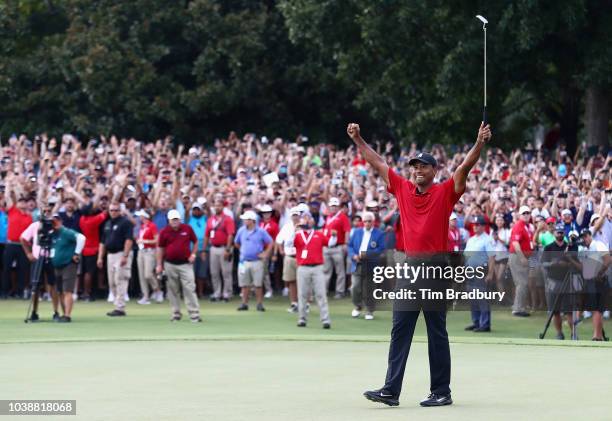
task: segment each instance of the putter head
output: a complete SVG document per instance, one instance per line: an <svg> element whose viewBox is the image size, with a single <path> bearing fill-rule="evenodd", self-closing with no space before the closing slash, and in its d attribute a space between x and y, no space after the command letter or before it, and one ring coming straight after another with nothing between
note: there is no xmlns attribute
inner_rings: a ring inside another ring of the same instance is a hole
<svg viewBox="0 0 612 421"><path fill-rule="evenodd" d="M484 17L480 15L476 15L476 18L480 20L483 24L483 28L487 23L488 25L488 20Z"/></svg>

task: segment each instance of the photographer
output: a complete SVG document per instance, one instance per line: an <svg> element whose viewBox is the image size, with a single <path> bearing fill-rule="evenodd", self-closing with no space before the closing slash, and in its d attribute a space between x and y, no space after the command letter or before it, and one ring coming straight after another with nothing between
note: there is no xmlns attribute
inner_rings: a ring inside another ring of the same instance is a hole
<svg viewBox="0 0 612 421"><path fill-rule="evenodd" d="M57 320L61 323L67 323L71 322L71 313L73 305L73 293L75 288L77 275L77 267L80 260L80 255L85 244L85 237L81 234L73 230L63 226L62 217L58 212L53 215L53 233L51 237L52 248L50 254L52 266L53 266L58 289L62 296L63 307L64 315Z"/></svg>
<svg viewBox="0 0 612 421"><path fill-rule="evenodd" d="M55 276L52 264L49 258L49 250L42 250L43 247L51 245L51 234L53 229L51 217L52 207L48 206L42 209L42 221L36 221L29 225L20 237L20 241L26 256L32 265L31 276L32 295L33 309L29 320L34 322L39 321L38 310L39 293L41 282L46 275L46 284L52 299L53 315L53 321L59 321L60 317L58 311L58 307L59 301L57 291L55 287ZM43 265L37 272L37 265ZM34 288L35 284L39 286ZM38 275L39 279L35 279Z"/></svg>
<svg viewBox="0 0 612 421"><path fill-rule="evenodd" d="M581 237L584 243L584 249L582 255L582 274L584 279L586 295L585 300L585 310L592 312L593 324L593 341L604 341L603 330L602 313L605 309L606 305L605 301L608 289L606 275L607 270L611 263L611 258L609 252L609 248L603 243L594 239L590 230L586 228L581 231Z"/></svg>
<svg viewBox="0 0 612 421"><path fill-rule="evenodd" d="M563 312L566 316L569 326L573 326L572 305L568 299L571 295L571 286L569 290L564 290L563 283L570 274L573 267L579 269L581 268L575 258L571 255L579 250L576 241L572 240L569 244L564 240L565 232L565 227L563 223L555 225L554 234L555 241L544 247L542 257L542 265L546 270L546 278L545 282L546 296L549 311L553 312L553 321L557 334L556 339L562 340L565 339L562 329L562 319L560 313ZM571 285L572 279L565 285Z"/></svg>

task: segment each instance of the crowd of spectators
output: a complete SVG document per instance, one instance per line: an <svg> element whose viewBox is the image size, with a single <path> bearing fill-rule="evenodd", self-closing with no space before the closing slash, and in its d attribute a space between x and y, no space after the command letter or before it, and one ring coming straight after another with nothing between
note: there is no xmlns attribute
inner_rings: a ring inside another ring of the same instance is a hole
<svg viewBox="0 0 612 421"><path fill-rule="evenodd" d="M0 151L0 247L2 270L1 297L30 298L30 262L35 260L19 238L32 222L43 218L45 211L61 219L63 226L83 234L86 239L74 292L80 300L117 299L108 281L108 262L98 255L112 204L130 222L134 258L130 260L129 287L122 300L138 299L139 304L164 301L164 286L156 270L154 252L159 232L168 225L168 211L175 209L182 222L191 226L198 240L199 249L194 266L197 295L215 301L230 301L237 290L238 251L233 245L233 236L245 221L239 217L249 210L257 212L257 224L265 229L274 240L291 218L293 208L309 212L317 229L324 229L338 210L345 215L348 222L338 234L337 253L326 253L325 272L328 288L338 300L349 294L351 265L347 258L347 247L352 229L363 226L363 213L372 212L374 226L383 231L385 253L402 249L397 204L382 180L369 167L353 146L313 144L303 135L292 141L231 133L224 139L215 140L213 145L178 146L170 138L149 142L103 136L83 142L68 134L58 137L16 135L3 142ZM562 142L535 146L531 144L506 152L492 144L469 176L466 192L456 206L450 222L449 251L461 251L482 224L494 242L496 264L492 282L498 290L507 291L508 302L513 301L514 288L506 262L513 251L513 231L521 219L528 232L529 247L538 250L554 241L553 228L561 223L568 239L586 228L609 249L612 245L612 156L609 150L581 147L570 157ZM470 148L470 138L449 148L436 144L425 147L438 161L436 181L448 179ZM376 142L375 148L399 174L410 178L409 159L421 149L415 142L405 148L390 142ZM277 293L289 294L293 310L296 292L284 285L279 246L266 259L265 298ZM544 308L543 283L531 275L524 302L518 313Z"/></svg>

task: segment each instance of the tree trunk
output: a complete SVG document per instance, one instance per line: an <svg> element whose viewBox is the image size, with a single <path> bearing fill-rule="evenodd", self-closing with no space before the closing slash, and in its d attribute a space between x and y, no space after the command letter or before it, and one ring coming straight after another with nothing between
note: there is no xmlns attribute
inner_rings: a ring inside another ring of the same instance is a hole
<svg viewBox="0 0 612 421"><path fill-rule="evenodd" d="M586 136L587 146L607 146L609 143L608 132L609 134L610 105L607 91L599 87L591 86L586 89L585 102L585 113L584 122L586 130Z"/></svg>
<svg viewBox="0 0 612 421"><path fill-rule="evenodd" d="M560 129L561 139L565 142L568 153L571 157L573 155L577 147L578 132L580 117L580 91L575 88L567 88L564 93L563 103L560 118Z"/></svg>

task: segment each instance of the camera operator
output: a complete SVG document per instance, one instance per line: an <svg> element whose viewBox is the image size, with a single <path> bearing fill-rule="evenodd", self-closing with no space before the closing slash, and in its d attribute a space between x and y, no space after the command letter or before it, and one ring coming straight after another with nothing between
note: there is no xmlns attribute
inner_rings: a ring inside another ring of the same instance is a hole
<svg viewBox="0 0 612 421"><path fill-rule="evenodd" d="M48 250L42 250L43 246L51 246L51 239L50 235L53 229L51 217L52 210L52 206L46 206L42 211L42 221L37 221L30 224L20 236L20 242L27 258L31 262L32 268L31 273L32 297L33 309L29 320L35 322L39 320L38 311L38 305L40 286L44 276L46 276L48 291L52 298L53 316L53 321L59 321L60 317L58 311L58 307L59 301L57 291L55 287L55 277L53 267L49 258L49 254ZM34 279L38 275L35 270L37 264L42 265L39 276L40 279ZM39 258L43 260L38 264ZM34 290L34 284L38 286Z"/></svg>
<svg viewBox="0 0 612 421"><path fill-rule="evenodd" d="M564 240L565 234L565 227L563 223L558 223L554 229L554 241L543 248L542 264L546 271L546 297L549 311L553 312L553 322L557 332L556 339L562 340L565 339L562 329L562 319L560 313L563 312L567 319L569 326L573 325L572 311L571 304L568 299L572 289L565 291L563 289L563 282L570 273L572 268L580 269L579 263L575 258L575 254L578 250L578 246L574 238L568 243ZM566 285L571 285L572 279Z"/></svg>
<svg viewBox="0 0 612 421"><path fill-rule="evenodd" d="M594 239L590 230L586 227L580 234L583 241L585 249L582 254L582 273L585 283L586 298L585 303L585 310L592 312L593 324L593 341L604 341L603 330L602 313L605 309L606 304L605 300L607 293L607 285L606 272L611 263L611 258L609 252L609 248L603 243Z"/></svg>
<svg viewBox="0 0 612 421"><path fill-rule="evenodd" d="M57 320L61 323L67 323L71 322L71 313L73 305L73 293L75 288L77 275L77 267L80 260L80 256L85 244L85 237L81 234L71 229L64 227L62 217L58 212L53 215L53 233L51 236L52 247L50 252L51 262L53 266L58 289L62 296L64 315Z"/></svg>

